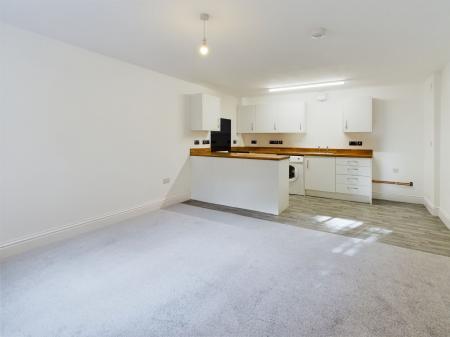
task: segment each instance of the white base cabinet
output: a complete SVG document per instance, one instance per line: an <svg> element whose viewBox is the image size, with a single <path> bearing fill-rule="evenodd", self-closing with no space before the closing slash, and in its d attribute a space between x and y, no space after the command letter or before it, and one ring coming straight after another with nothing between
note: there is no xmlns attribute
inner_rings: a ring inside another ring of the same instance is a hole
<svg viewBox="0 0 450 337"><path fill-rule="evenodd" d="M313 156L305 156L305 185L306 195L323 197L362 202L372 203L372 159L368 158L341 158Z"/></svg>
<svg viewBox="0 0 450 337"><path fill-rule="evenodd" d="M334 157L306 156L304 161L305 183L305 190L311 190L327 192L335 192L335 170L336 166Z"/></svg>
<svg viewBox="0 0 450 337"><path fill-rule="evenodd" d="M336 158L336 192L354 197L360 197L362 202L372 202L372 159L368 158Z"/></svg>

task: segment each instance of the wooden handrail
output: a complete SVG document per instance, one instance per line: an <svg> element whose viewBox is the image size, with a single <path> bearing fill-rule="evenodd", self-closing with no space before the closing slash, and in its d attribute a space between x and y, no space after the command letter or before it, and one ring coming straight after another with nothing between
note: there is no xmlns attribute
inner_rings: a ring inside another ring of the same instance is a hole
<svg viewBox="0 0 450 337"><path fill-rule="evenodd" d="M388 184L396 185L407 186L413 186L413 182L398 182L394 181L376 180L372 180L373 183Z"/></svg>

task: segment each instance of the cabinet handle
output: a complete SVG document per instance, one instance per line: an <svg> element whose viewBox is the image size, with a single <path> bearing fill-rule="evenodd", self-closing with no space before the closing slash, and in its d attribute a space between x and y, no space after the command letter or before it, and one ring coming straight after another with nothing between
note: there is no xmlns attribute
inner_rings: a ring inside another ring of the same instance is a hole
<svg viewBox="0 0 450 337"><path fill-rule="evenodd" d="M218 118L217 123L217 127L220 131L220 118Z"/></svg>
<svg viewBox="0 0 450 337"><path fill-rule="evenodd" d="M302 123L300 121L300 131L302 131Z"/></svg>
<svg viewBox="0 0 450 337"><path fill-rule="evenodd" d="M307 165L307 169L309 169L309 160L306 161Z"/></svg>
<svg viewBox="0 0 450 337"><path fill-rule="evenodd" d="M348 127L348 122L346 119L345 124L345 128L347 131Z"/></svg>
<svg viewBox="0 0 450 337"><path fill-rule="evenodd" d="M276 122L274 122L274 130L276 130Z"/></svg>
<svg viewBox="0 0 450 337"><path fill-rule="evenodd" d="M359 190L359 188L355 187L347 187L348 190Z"/></svg>
<svg viewBox="0 0 450 337"><path fill-rule="evenodd" d="M251 126L251 131L255 130L254 129L254 124L252 121Z"/></svg>

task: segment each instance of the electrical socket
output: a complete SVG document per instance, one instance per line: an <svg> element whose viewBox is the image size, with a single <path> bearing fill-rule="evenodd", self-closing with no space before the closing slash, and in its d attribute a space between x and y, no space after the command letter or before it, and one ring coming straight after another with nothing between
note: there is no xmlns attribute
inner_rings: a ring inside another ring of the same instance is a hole
<svg viewBox="0 0 450 337"><path fill-rule="evenodd" d="M162 182L164 183L162 184L166 184L170 183L170 178L168 177L164 178L163 178Z"/></svg>
<svg viewBox="0 0 450 337"><path fill-rule="evenodd" d="M399 173L399 168L393 168L393 172L397 174Z"/></svg>

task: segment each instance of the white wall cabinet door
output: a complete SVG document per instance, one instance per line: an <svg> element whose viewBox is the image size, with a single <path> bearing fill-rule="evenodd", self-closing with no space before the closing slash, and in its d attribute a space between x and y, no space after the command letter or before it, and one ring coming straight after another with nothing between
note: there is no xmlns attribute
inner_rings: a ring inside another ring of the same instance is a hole
<svg viewBox="0 0 450 337"><path fill-rule="evenodd" d="M343 102L342 106L343 120L343 128L344 132L372 132L372 97L355 97Z"/></svg>
<svg viewBox="0 0 450 337"><path fill-rule="evenodd" d="M335 192L336 188L335 178L335 157L306 156L304 164L305 166L305 189L310 190L326 192Z"/></svg>
<svg viewBox="0 0 450 337"><path fill-rule="evenodd" d="M269 104L260 104L256 105L255 122L255 131L259 133L277 133L276 116L276 105L271 103Z"/></svg>
<svg viewBox="0 0 450 337"><path fill-rule="evenodd" d="M306 125L305 102L284 102L276 105L276 127L278 133L306 133Z"/></svg>
<svg viewBox="0 0 450 337"><path fill-rule="evenodd" d="M256 106L254 105L248 105L246 106L240 106L238 111L237 120L237 132L240 133L254 133L255 131L255 122Z"/></svg>
<svg viewBox="0 0 450 337"><path fill-rule="evenodd" d="M220 131L220 119L221 103L220 98L211 95L201 94L196 94L190 96L190 106L191 128L192 130L201 131Z"/></svg>

